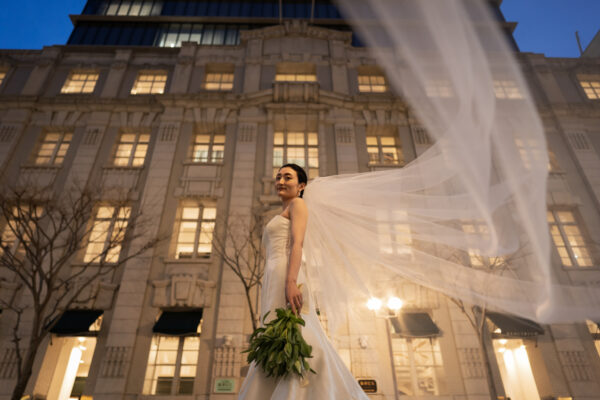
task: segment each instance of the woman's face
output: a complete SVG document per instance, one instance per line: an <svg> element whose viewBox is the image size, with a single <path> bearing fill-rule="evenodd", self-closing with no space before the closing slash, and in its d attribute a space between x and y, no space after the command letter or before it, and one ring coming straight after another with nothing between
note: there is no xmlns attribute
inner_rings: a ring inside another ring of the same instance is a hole
<svg viewBox="0 0 600 400"><path fill-rule="evenodd" d="M284 200L297 197L300 193L300 191L304 189L306 185L303 183L299 183L297 174L295 170L289 167L282 167L278 172L275 179L275 185L276 191L279 197Z"/></svg>

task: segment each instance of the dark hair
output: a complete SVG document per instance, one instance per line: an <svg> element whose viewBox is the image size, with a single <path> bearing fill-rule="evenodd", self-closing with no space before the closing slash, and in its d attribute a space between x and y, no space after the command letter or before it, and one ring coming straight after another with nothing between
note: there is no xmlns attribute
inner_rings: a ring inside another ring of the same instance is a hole
<svg viewBox="0 0 600 400"><path fill-rule="evenodd" d="M279 169L280 170L286 167L292 168L297 174L299 184L302 183L307 184L308 180L307 175L304 169L298 165L293 163L289 163L281 166ZM300 190L300 196L298 197L303 197L304 190Z"/></svg>

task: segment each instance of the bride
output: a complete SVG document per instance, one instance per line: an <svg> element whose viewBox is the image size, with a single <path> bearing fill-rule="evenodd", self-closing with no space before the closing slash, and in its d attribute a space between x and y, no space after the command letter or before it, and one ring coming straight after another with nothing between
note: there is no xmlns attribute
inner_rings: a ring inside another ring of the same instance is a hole
<svg viewBox="0 0 600 400"><path fill-rule="evenodd" d="M272 317L276 308L285 308L287 302L295 314L300 314L307 324L302 329L303 338L313 347L313 357L309 361L312 368L317 372L302 380L295 375L282 379L267 377L256 363L252 363L239 394L239 399L255 400L330 399L368 399L329 341L320 324L309 289L303 294L297 286L301 284L307 289L307 281L301 266L303 244L308 218L308 211L302 197L307 181L307 175L301 167L295 164L286 164L280 168L275 180L276 191L282 202L282 212L274 217L265 227L262 242L266 249L266 266L262 284L261 317L271 310Z"/></svg>

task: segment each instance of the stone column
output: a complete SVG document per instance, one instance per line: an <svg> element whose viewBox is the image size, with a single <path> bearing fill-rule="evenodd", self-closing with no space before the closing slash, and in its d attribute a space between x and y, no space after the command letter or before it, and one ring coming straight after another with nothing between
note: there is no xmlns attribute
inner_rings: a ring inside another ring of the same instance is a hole
<svg viewBox="0 0 600 400"><path fill-rule="evenodd" d="M43 89L47 79L61 53L60 48L56 47L44 47L44 48L37 64L30 75L21 93L23 95L39 95Z"/></svg>
<svg viewBox="0 0 600 400"><path fill-rule="evenodd" d="M105 98L117 98L126 70L129 61L132 55L132 50L116 50L114 59L101 92L100 97Z"/></svg>

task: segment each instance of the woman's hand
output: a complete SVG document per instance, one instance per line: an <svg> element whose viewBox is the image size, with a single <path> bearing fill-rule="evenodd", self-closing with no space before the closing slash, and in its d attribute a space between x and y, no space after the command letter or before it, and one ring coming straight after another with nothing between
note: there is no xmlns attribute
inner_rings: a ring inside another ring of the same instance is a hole
<svg viewBox="0 0 600 400"><path fill-rule="evenodd" d="M294 314L299 315L301 309L303 304L302 294L295 281L286 281L286 286L285 290L286 298L287 302L289 303Z"/></svg>

